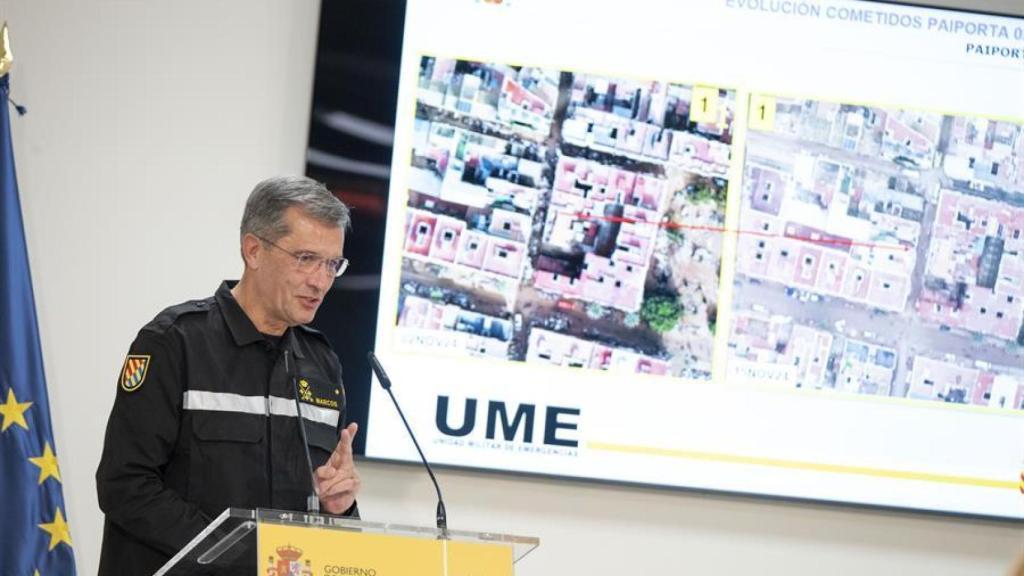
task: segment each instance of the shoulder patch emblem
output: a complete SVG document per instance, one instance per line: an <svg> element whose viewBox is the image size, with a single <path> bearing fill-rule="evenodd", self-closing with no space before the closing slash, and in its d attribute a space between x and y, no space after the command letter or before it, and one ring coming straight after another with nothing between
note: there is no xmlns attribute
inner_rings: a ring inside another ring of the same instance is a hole
<svg viewBox="0 0 1024 576"><path fill-rule="evenodd" d="M141 387L147 374L150 361L150 355L127 355L122 372L121 381L121 388L127 392L132 392Z"/></svg>

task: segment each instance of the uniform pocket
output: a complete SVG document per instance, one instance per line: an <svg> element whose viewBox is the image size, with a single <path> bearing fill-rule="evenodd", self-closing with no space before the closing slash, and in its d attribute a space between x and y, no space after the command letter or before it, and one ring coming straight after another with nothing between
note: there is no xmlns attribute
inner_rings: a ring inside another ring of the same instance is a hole
<svg viewBox="0 0 1024 576"><path fill-rule="evenodd" d="M264 415L197 411L192 414L191 426L193 439L190 453L189 492L190 499L199 502L202 511L212 517L219 514L227 507L255 508L269 504L268 482L266 472L266 445L265 441L266 419Z"/></svg>
<svg viewBox="0 0 1024 576"><path fill-rule="evenodd" d="M307 439L311 454L311 459L315 462L324 462L336 448L339 438L337 429L319 424L312 424L307 422Z"/></svg>
<svg viewBox="0 0 1024 576"><path fill-rule="evenodd" d="M192 423L193 433L198 440L209 442L226 442L257 443L262 441L265 433L265 417L261 415L241 414L222 412L196 412L193 416Z"/></svg>

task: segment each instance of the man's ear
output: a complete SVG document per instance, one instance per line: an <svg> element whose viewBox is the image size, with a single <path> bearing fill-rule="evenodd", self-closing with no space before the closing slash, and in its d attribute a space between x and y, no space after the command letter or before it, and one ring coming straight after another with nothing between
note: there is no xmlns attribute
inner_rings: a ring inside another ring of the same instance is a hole
<svg viewBox="0 0 1024 576"><path fill-rule="evenodd" d="M242 237L241 244L241 254L244 262L247 269L251 269L255 270L259 268L262 257L264 251L264 247L261 241L252 234L247 233Z"/></svg>

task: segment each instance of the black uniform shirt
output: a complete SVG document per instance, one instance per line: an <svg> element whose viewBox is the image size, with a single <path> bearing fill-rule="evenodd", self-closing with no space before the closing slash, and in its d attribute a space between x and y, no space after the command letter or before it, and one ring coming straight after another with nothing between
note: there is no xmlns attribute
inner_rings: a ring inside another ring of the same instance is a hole
<svg viewBox="0 0 1024 576"><path fill-rule="evenodd" d="M184 303L164 310L137 334L118 380L118 391L108 423L102 458L96 475L99 505L106 515L100 565L100 575L152 574L227 507L304 510L312 485L301 442L292 384L285 367L285 350L289 350L289 369L296 377L314 468L324 464L336 446L344 420L345 399L339 362L323 334L305 327L289 328L277 343L260 334L234 298L226 281L212 298Z"/></svg>

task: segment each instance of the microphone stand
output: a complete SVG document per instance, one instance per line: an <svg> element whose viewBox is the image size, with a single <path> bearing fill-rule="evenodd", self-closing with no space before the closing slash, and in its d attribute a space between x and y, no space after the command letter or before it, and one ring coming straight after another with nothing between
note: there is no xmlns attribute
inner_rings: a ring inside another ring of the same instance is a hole
<svg viewBox="0 0 1024 576"><path fill-rule="evenodd" d="M308 444L308 438L302 413L296 376L292 373L290 360L291 350L284 348L284 358L286 374L291 383L293 392L293 398L295 406L304 454L309 472L312 490L309 496L307 496L307 509L309 513L320 514L320 508L319 493Z"/></svg>
<svg viewBox="0 0 1024 576"><path fill-rule="evenodd" d="M435 489L438 500L436 512L436 524L441 533L441 539L448 540L447 514L441 491L438 483L430 465L419 445L415 435L391 389L391 382L375 354L371 350L367 356L373 369L382 387L389 395L426 469Z"/></svg>

